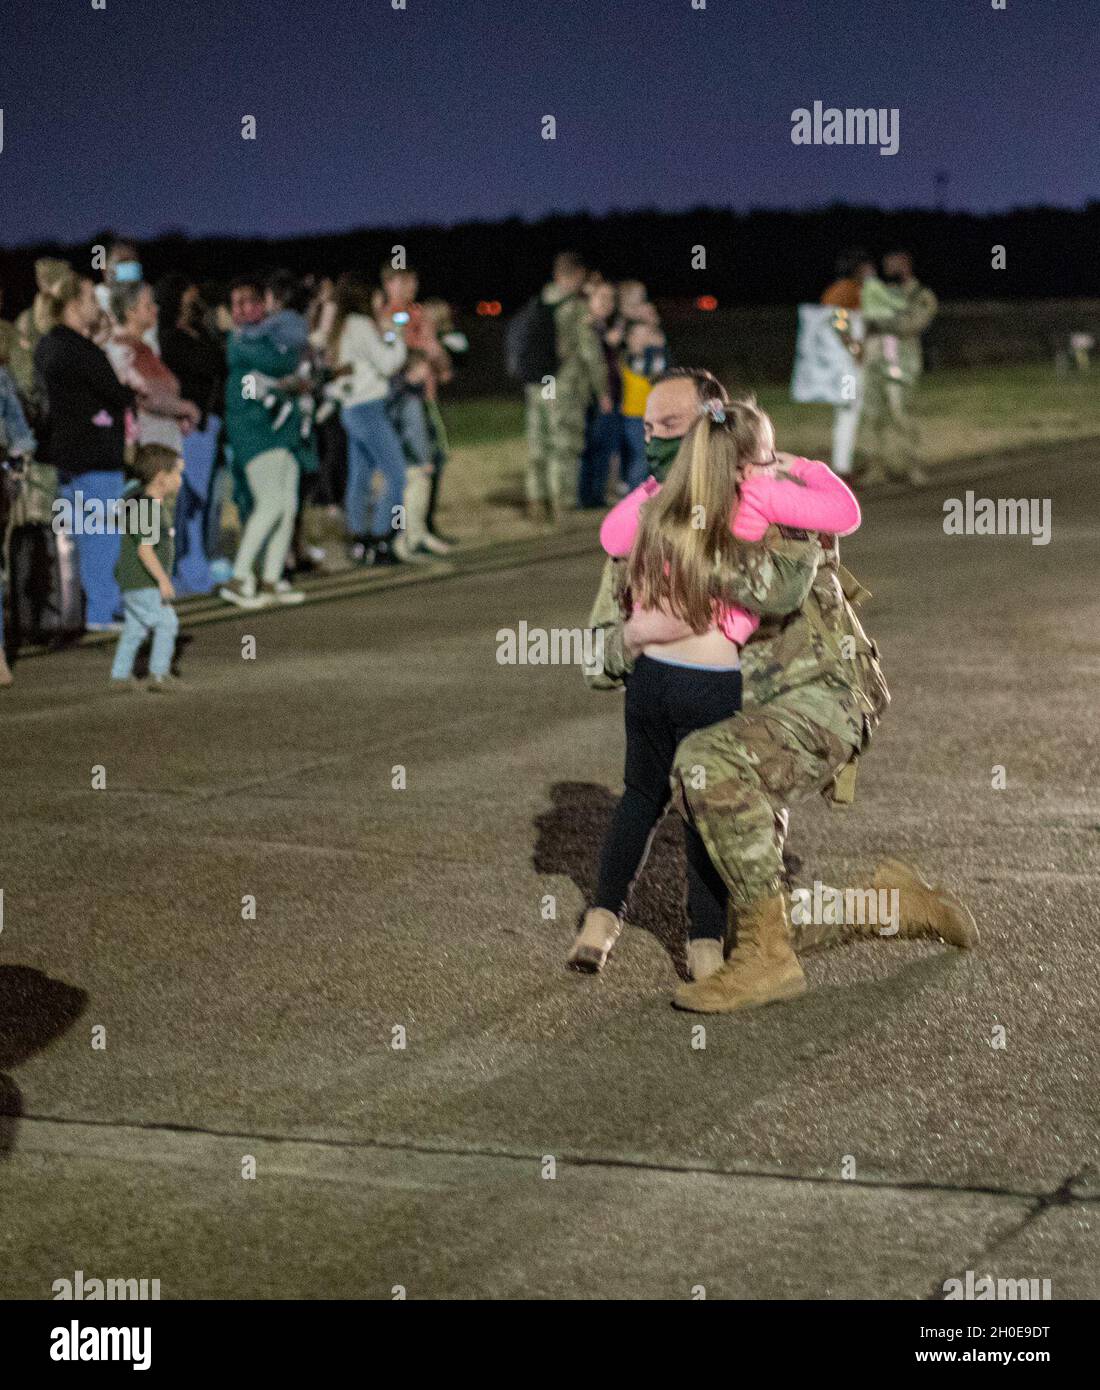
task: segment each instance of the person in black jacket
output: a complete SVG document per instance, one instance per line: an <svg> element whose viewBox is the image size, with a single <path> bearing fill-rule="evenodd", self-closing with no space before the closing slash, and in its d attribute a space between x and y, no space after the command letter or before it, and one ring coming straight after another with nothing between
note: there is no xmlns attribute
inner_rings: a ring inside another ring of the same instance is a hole
<svg viewBox="0 0 1100 1390"><path fill-rule="evenodd" d="M119 381L106 355L88 336L100 318L92 281L69 270L53 287L49 299L55 323L36 346L34 360L46 402L45 457L58 469L59 495L71 504L81 581L85 596L85 624L90 631L120 630L121 596L114 572L121 540L114 525L81 526L86 503L100 504L105 518L124 490L125 411L134 405L134 393Z"/></svg>
<svg viewBox="0 0 1100 1390"><path fill-rule="evenodd" d="M221 414L227 372L224 343L205 328L205 311L197 286L175 273L157 283L156 297L160 312L159 344L162 361L179 378L181 398L192 401L201 411L199 424L184 437L182 449L186 469L176 505L176 563L173 581L179 595L210 593L215 582L210 570L207 537L211 530L209 512L220 492L215 486Z"/></svg>

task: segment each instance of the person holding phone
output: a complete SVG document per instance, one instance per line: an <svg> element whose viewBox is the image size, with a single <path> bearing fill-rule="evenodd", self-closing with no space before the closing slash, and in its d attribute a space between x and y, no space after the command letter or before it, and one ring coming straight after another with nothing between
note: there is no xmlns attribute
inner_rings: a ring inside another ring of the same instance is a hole
<svg viewBox="0 0 1100 1390"><path fill-rule="evenodd" d="M345 500L345 514L352 561L361 565L397 563L401 558L395 540L405 498L405 454L386 407L392 377L406 364L406 328L382 308L378 324L373 316L371 289L363 277L348 273L338 279L334 292L334 312L327 343L328 364L338 375L335 385L342 403L341 418L348 440L348 476ZM383 475L383 491L372 500L374 473Z"/></svg>
<svg viewBox="0 0 1100 1390"><path fill-rule="evenodd" d="M428 519L436 450L430 423L429 404L435 402L440 381L450 378L450 362L439 339L434 319L416 299L420 282L416 271L410 267L396 268L386 261L380 272L384 297L379 315L393 323L393 331L400 331L410 356L399 373L392 377L386 403L390 418L404 451L407 465L405 513L406 529L394 539L400 558L408 559L449 553L450 546L428 528Z"/></svg>

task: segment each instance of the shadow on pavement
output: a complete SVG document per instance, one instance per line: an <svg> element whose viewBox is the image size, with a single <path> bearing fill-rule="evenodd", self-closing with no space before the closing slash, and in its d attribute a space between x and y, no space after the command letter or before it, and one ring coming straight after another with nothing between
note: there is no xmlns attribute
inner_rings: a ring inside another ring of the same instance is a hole
<svg viewBox="0 0 1100 1390"><path fill-rule="evenodd" d="M537 873L568 875L589 904L595 895L601 849L618 797L602 785L582 782L559 782L550 787L551 809L535 818L536 839L532 864ZM631 926L649 932L665 950L680 978L688 979L686 955L687 922L684 859L679 815L668 813L657 831L647 863L632 890L626 919ZM789 891L796 885L803 862L788 846L784 847L784 884Z"/></svg>
<svg viewBox="0 0 1100 1390"><path fill-rule="evenodd" d="M49 977L41 971L27 966L0 965L0 1160L13 1150L20 1116L23 1112L22 1095L13 1078L4 1073L27 1061L68 1030L84 1010L89 996L85 991Z"/></svg>
<svg viewBox="0 0 1100 1390"><path fill-rule="evenodd" d="M602 785L578 782L558 782L550 788L552 807L534 820L537 834L532 863L537 873L566 875L574 882L588 903L596 891L601 846L618 798ZM631 894L627 919L632 926L650 933L666 951L680 976L687 979L685 948L687 921L684 907L686 888L679 816L667 815L659 828L646 865Z"/></svg>

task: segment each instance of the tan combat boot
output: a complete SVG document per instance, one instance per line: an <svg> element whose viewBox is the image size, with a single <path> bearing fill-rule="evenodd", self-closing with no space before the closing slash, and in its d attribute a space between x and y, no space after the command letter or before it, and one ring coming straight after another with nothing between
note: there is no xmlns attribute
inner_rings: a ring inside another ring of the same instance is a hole
<svg viewBox="0 0 1100 1390"><path fill-rule="evenodd" d="M890 859L881 862L874 873L873 886L879 890L897 890L899 895L899 937L906 939L927 938L938 939L962 949L971 949L979 943L979 934L973 914L959 899L942 888L934 887L913 867L900 860Z"/></svg>
<svg viewBox="0 0 1100 1390"><path fill-rule="evenodd" d="M876 870L870 886L847 890L862 897L872 892L897 892L897 924L878 921L877 909L873 915L876 921L804 923L794 929L795 946L800 951L841 944L856 939L892 940L939 939L960 949L971 949L978 944L979 934L973 915L954 895L929 883L916 869L902 861L890 859L882 862ZM834 889L839 901L844 895L844 890Z"/></svg>
<svg viewBox="0 0 1100 1390"><path fill-rule="evenodd" d="M0 688L9 687L13 684L14 678L6 659L4 652L0 648Z"/></svg>
<svg viewBox="0 0 1100 1390"><path fill-rule="evenodd" d="M580 929L568 954L566 963L570 968L587 973L598 973L603 967L622 930L622 920L608 909L592 908L586 912Z"/></svg>
<svg viewBox="0 0 1100 1390"><path fill-rule="evenodd" d="M724 965L707 979L681 986L674 992L673 1003L677 1008L700 1013L723 1013L797 997L806 992L807 984L801 967L792 949L787 916L787 902L785 894L777 893L759 900L738 914L737 942Z"/></svg>

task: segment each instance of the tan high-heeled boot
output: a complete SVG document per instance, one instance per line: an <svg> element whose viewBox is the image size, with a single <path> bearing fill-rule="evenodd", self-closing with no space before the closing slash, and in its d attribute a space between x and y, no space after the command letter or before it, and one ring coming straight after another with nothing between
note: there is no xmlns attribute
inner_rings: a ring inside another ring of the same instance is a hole
<svg viewBox="0 0 1100 1390"><path fill-rule="evenodd" d="M592 908L586 912L580 929L568 954L566 964L573 969L587 973L598 973L603 967L622 930L622 920L608 909Z"/></svg>
<svg viewBox="0 0 1100 1390"><path fill-rule="evenodd" d="M692 981L701 981L708 978L722 968L724 961L724 946L722 942L712 937L703 937L687 941L687 962Z"/></svg>

